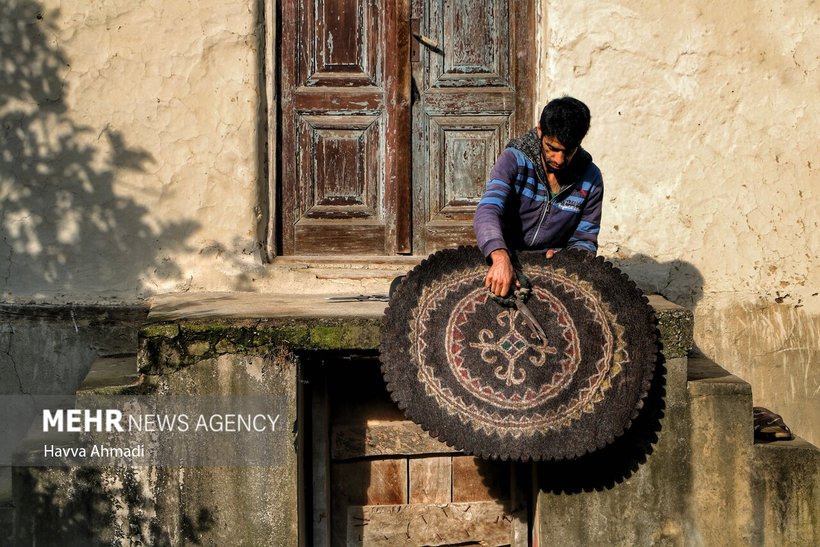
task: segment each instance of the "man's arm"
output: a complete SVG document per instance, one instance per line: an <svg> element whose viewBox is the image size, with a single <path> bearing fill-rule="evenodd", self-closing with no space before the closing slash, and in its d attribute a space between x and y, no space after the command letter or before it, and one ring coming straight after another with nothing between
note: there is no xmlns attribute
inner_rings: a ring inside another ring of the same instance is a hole
<svg viewBox="0 0 820 547"><path fill-rule="evenodd" d="M600 228L604 190L603 182L599 170L596 176L589 182L586 181L582 183L582 191L588 192L588 196L580 221L573 234L569 239L567 243L567 248L581 249L596 253L598 248L598 236Z"/></svg>
<svg viewBox="0 0 820 547"><path fill-rule="evenodd" d="M518 170L517 159L514 152L508 149L501 153L490 173L490 179L486 186L485 191L477 207L474 219L474 228L479 247L491 265L484 282L488 289L498 296L506 296L515 279L514 272L503 233L503 217L510 193L513 189Z"/></svg>
<svg viewBox="0 0 820 547"><path fill-rule="evenodd" d="M503 229L503 217L510 195L514 190L518 169L515 153L509 149L505 149L499 156L490 173L490 180L486 183L485 191L477 207L474 218L474 228L478 245L485 257L489 259L492 252L498 249L506 249L507 245L504 238Z"/></svg>

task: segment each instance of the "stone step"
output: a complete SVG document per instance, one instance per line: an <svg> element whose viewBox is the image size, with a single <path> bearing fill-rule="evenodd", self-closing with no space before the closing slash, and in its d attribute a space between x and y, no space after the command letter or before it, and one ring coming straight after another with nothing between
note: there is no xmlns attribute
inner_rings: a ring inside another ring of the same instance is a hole
<svg viewBox="0 0 820 547"><path fill-rule="evenodd" d="M706 357L694 356L687 359L687 387L691 418L700 435L699 440L713 434L713 444L724 444L728 442L749 445L753 443L752 392L750 384L730 373Z"/></svg>
<svg viewBox="0 0 820 547"><path fill-rule="evenodd" d="M752 530L752 545L820 545L820 449L797 436L794 440L755 444L752 449L752 501L751 510L755 517Z"/></svg>
<svg viewBox="0 0 820 547"><path fill-rule="evenodd" d="M307 294L340 293L355 291L367 294L387 294L390 284L395 277L406 274L422 261L425 257L421 256L394 256L390 257L368 256L281 256L273 259L273 274L276 279L277 293Z"/></svg>
<svg viewBox="0 0 820 547"><path fill-rule="evenodd" d="M791 449L790 457L773 453L779 444L753 445L752 396L750 385L705 358L668 359L662 413L656 428L646 427L652 420L637 420L638 432L629 431L610 447L570 462L548 462L537 465L536 532L543 544L568 545L652 545L656 544L731 545L819 545L809 534L817 530L818 506L818 449L804 442L783 443L781 450ZM651 444L641 453L636 448L649 440Z"/></svg>
<svg viewBox="0 0 820 547"><path fill-rule="evenodd" d="M687 384L689 399L690 426L689 435L692 490L697 494L698 503L692 506L692 514L702 536L716 539L721 538L728 545L747 544L754 516L751 510L751 451L753 444L752 393L750 385L705 357L689 358Z"/></svg>
<svg viewBox="0 0 820 547"><path fill-rule="evenodd" d="M118 354L98 357L93 363L86 376L77 391L77 396L80 397L85 394L98 394L113 395L124 394L140 386L142 382L142 376L137 369L137 356L135 352L128 354Z"/></svg>

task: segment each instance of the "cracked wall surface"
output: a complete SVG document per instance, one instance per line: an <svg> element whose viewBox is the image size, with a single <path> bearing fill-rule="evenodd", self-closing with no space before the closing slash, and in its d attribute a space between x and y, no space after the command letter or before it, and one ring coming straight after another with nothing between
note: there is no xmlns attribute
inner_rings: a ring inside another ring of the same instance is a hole
<svg viewBox="0 0 820 547"><path fill-rule="evenodd" d="M820 83L820 6L812 1L753 3L738 0L715 4L699 0L674 5L623 0L614 2L551 1L540 26L547 35L542 73L547 96L574 94L588 102L594 116L586 145L603 171L606 190L601 249L643 286L695 311L695 339L698 349L752 384L755 402L781 413L798 434L820 444L820 286L820 144L817 139L820 104L816 98Z"/></svg>
<svg viewBox="0 0 820 547"><path fill-rule="evenodd" d="M0 194L4 240L1 271L6 279L2 290L7 300L135 300L150 293L184 290L222 271L222 283L231 278L235 264L253 265L256 233L258 98L258 25L255 3L194 2L75 2L11 0L0 5L0 131ZM215 246L225 249L227 267L204 250Z"/></svg>
<svg viewBox="0 0 820 547"><path fill-rule="evenodd" d="M820 5L810 1L755 3L733 0L720 5L698 0L670 7L634 0L583 2L556 0L540 6L534 45L539 51L537 96L543 100L568 92L590 104L594 123L585 143L604 173L607 188L600 249L644 286L694 310L697 348L752 383L756 400L783 414L800 435L820 444L820 404L817 323L820 316L820 192L817 91L820 87ZM258 142L263 139L260 5L273 3L146 1L73 2L10 0L0 5L0 195L3 242L0 246L0 272L5 300L60 302L133 302L152 294L176 291L384 291L384 278L359 272L347 280L324 279L313 270L264 265L260 254L261 182Z"/></svg>

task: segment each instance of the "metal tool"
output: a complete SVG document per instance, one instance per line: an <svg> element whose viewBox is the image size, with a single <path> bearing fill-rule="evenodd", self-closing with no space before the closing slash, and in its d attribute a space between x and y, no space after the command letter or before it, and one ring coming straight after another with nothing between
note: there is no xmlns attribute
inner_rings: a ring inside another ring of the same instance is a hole
<svg viewBox="0 0 820 547"><path fill-rule="evenodd" d="M539 343L544 343L548 339L542 326L530 309L526 306L526 301L532 293L532 288L530 280L518 266L515 270L519 285L512 294L506 297L499 297L490 292L491 298L502 306L514 308L521 313Z"/></svg>
<svg viewBox="0 0 820 547"><path fill-rule="evenodd" d="M515 300L514 306L523 316L539 343L544 343L547 339L546 334L543 328L532 312L523 301Z"/></svg>
<svg viewBox="0 0 820 547"><path fill-rule="evenodd" d="M346 302L389 302L389 296L380 294L372 294L370 295L344 296L327 297L326 300L333 303Z"/></svg>

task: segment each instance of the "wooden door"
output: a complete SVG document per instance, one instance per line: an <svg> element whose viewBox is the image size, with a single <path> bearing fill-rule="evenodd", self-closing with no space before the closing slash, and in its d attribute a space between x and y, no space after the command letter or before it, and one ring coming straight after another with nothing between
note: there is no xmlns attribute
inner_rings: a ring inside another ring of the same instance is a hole
<svg viewBox="0 0 820 547"><path fill-rule="evenodd" d="M282 250L286 254L381 254L410 253L409 170L409 33L407 0L287 0L282 3L281 60L281 143L280 161Z"/></svg>
<svg viewBox="0 0 820 547"><path fill-rule="evenodd" d="M413 28L418 28L420 55L413 65L413 157L414 253L426 254L442 248L475 243L472 218L492 165L510 137L533 127L535 25L532 0L412 0Z"/></svg>
<svg viewBox="0 0 820 547"><path fill-rule="evenodd" d="M280 72L279 208L281 247L283 254L428 254L436 249L474 242L471 220L492 164L511 135L525 131L533 124L534 20L532 0L283 0L281 9ZM411 63L411 45L417 50Z"/></svg>

